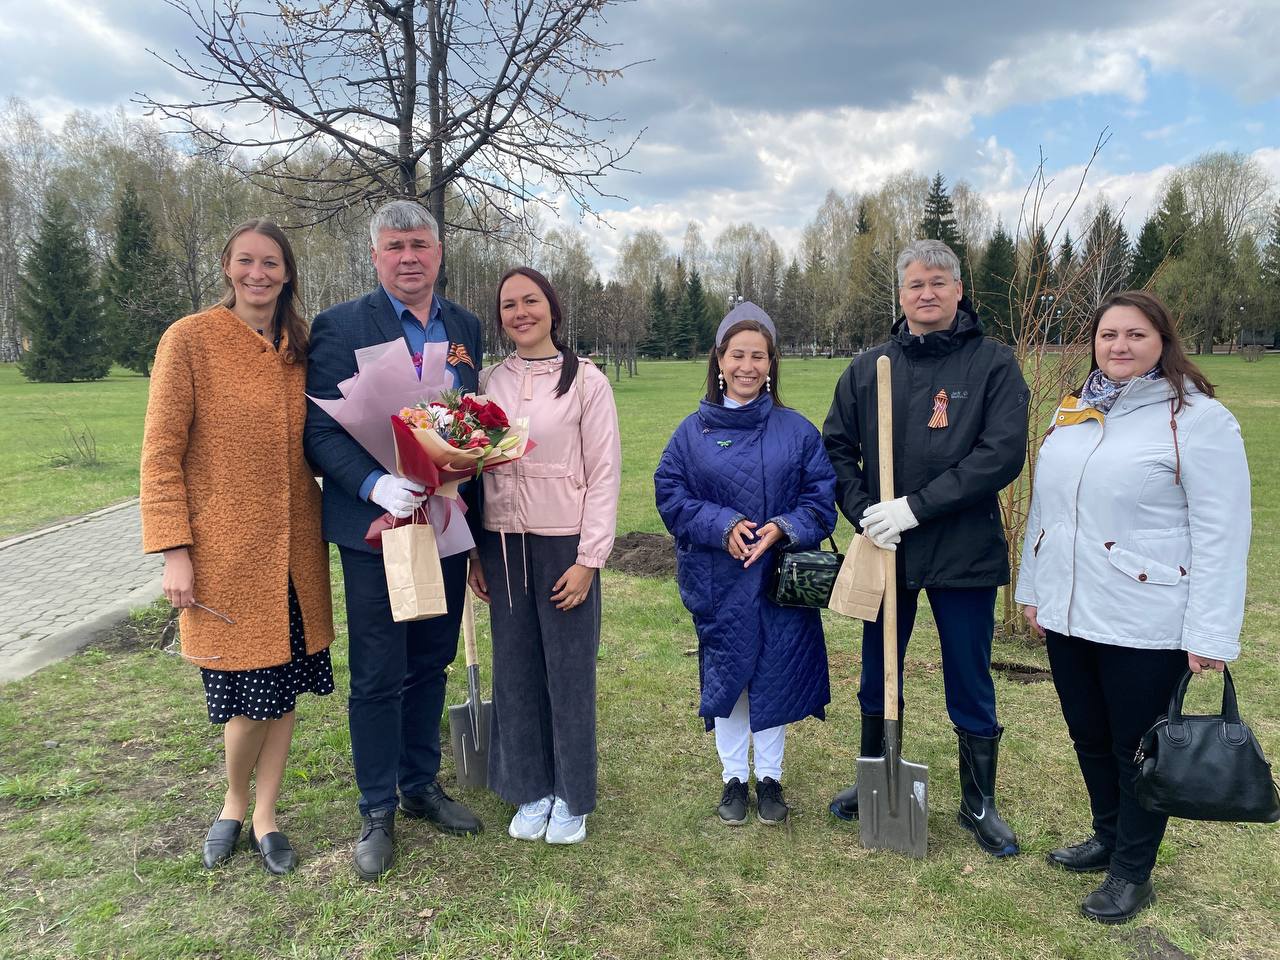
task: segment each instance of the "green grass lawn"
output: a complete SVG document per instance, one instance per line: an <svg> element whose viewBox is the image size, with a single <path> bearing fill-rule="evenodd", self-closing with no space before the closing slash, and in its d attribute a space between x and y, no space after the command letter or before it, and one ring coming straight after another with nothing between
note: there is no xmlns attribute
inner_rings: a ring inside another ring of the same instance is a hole
<svg viewBox="0 0 1280 960"><path fill-rule="evenodd" d="M139 455L149 380L117 367L106 380L68 384L42 384L26 382L14 363L0 364L0 539L137 496ZM77 456L69 436L89 434L96 444L97 464L86 464Z"/></svg>
<svg viewBox="0 0 1280 960"><path fill-rule="evenodd" d="M303 858L299 873L282 881L268 877L245 851L214 874L200 869L199 844L220 803L221 735L205 721L197 670L130 637L154 628L146 613L116 639L0 691L0 957L399 958L403 957L832 958L928 957L1072 958L1280 957L1280 832L1274 826L1173 822L1156 867L1157 905L1129 926L1111 930L1080 919L1076 906L1097 878L1068 876L1045 865L1046 850L1084 837L1089 823L1086 799L1051 684L996 681L1005 738L998 785L1002 812L1020 833L1024 855L998 863L980 852L956 824L955 744L944 706L936 634L923 616L907 662L906 756L930 766L930 855L922 861L860 848L855 831L827 816L826 801L849 780L856 754L857 631L852 622L827 615L834 696L827 723L805 720L789 732L784 785L795 816L787 829L722 827L714 813L721 785L714 743L697 716L696 638L672 582L607 572L600 661L600 802L585 845L564 849L509 840L504 831L511 810L484 791L459 791L488 825L480 838L447 838L412 820L398 823L399 862L379 885L356 880L349 857L358 824L345 715L345 622L334 650L338 694L304 700L281 807L281 822ZM1280 756L1280 601L1276 480L1280 464L1280 364L1220 357L1204 365L1243 426L1254 480L1254 536L1243 659L1235 673L1244 711L1271 759ZM625 456L620 532L662 529L652 503L652 468L675 423L695 406L703 366L645 363L638 378L616 384ZM782 395L820 422L843 361L787 361ZM1043 652L1010 643L997 648L996 659L1043 665ZM128 393L139 413L145 381L57 389ZM1210 709L1220 683L1196 683L1192 708ZM454 667L448 702L465 699L464 671ZM482 655L487 679L487 621L481 616Z"/></svg>

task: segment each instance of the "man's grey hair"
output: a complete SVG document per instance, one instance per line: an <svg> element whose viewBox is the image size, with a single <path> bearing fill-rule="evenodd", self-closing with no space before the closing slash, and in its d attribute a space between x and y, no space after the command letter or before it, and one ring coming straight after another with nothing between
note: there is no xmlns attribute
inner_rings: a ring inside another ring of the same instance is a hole
<svg viewBox="0 0 1280 960"><path fill-rule="evenodd" d="M385 230L404 231L428 230L438 242L439 230L436 220L421 204L410 200L393 200L378 208L369 224L371 244L376 250L380 233Z"/></svg>
<svg viewBox="0 0 1280 960"><path fill-rule="evenodd" d="M946 243L932 239L917 239L908 244L899 254L896 261L897 280L900 286L904 283L906 270L912 263L919 263L929 268L950 270L955 281L961 281L961 267L958 257Z"/></svg>

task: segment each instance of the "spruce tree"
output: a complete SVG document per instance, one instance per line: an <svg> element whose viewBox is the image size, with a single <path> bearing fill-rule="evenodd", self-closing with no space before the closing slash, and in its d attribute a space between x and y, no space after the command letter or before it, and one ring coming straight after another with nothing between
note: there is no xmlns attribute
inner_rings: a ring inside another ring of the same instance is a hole
<svg viewBox="0 0 1280 960"><path fill-rule="evenodd" d="M1076 265L1075 258L1074 244L1069 229L1067 229L1060 244L1054 267L1054 286L1060 289L1065 287L1069 284L1071 275Z"/></svg>
<svg viewBox="0 0 1280 960"><path fill-rule="evenodd" d="M690 272L684 299L685 309L688 315L690 339L689 354L696 355L705 353L712 348L715 330L705 291L697 268Z"/></svg>
<svg viewBox="0 0 1280 960"><path fill-rule="evenodd" d="M866 235L871 232L870 211L870 206L868 200L864 199L858 203L858 213L855 228L858 235Z"/></svg>
<svg viewBox="0 0 1280 960"><path fill-rule="evenodd" d="M638 346L643 356L654 357L668 356L670 352L671 321L666 290L660 276L656 275L648 298L649 324L647 334Z"/></svg>
<svg viewBox="0 0 1280 960"><path fill-rule="evenodd" d="M1128 283L1130 289L1139 289L1145 287L1164 261L1166 249L1157 214L1153 214L1146 219L1140 232L1133 256Z"/></svg>
<svg viewBox="0 0 1280 960"><path fill-rule="evenodd" d="M1016 249L1012 238L1005 230L1001 221L997 221L995 229L976 277L973 298L976 307L984 317L988 317L994 324L993 335L1009 343L1016 339L1018 310L1012 290L1016 272Z"/></svg>
<svg viewBox="0 0 1280 960"><path fill-rule="evenodd" d="M1178 259L1184 256L1188 238L1195 224L1187 203L1185 191L1180 181L1174 180L1167 191L1161 206L1156 215L1166 256L1171 259Z"/></svg>
<svg viewBox="0 0 1280 960"><path fill-rule="evenodd" d="M49 189L33 246L25 259L18 289L18 319L30 337L30 348L19 362L19 369L27 379L39 382L64 382L102 379L109 372L111 361L103 335L102 305L87 243L65 198L55 189Z"/></svg>
<svg viewBox="0 0 1280 960"><path fill-rule="evenodd" d="M964 268L967 257L966 247L958 228L951 199L945 188L944 179L940 171L935 174L925 201L924 215L918 227L921 237L943 241L949 246L960 260L962 267L962 276L968 273Z"/></svg>
<svg viewBox="0 0 1280 960"><path fill-rule="evenodd" d="M182 308L169 264L158 249L152 218L139 199L131 181L126 184L119 206L114 252L106 267L103 284L106 337L112 360L147 377L160 338L166 326L181 314Z"/></svg>
<svg viewBox="0 0 1280 960"><path fill-rule="evenodd" d="M785 344L793 350L803 340L802 327L804 315L804 288L802 272L797 260L793 258L783 275L780 293L778 315L773 318L777 327L780 345Z"/></svg>

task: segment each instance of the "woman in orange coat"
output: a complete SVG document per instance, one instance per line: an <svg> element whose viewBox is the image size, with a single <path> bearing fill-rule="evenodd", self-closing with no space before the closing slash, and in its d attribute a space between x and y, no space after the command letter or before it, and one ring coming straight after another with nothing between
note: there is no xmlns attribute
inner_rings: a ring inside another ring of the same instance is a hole
<svg viewBox="0 0 1280 960"><path fill-rule="evenodd" d="M182 655L201 667L210 722L223 724L228 783L221 811L207 834L202 856L210 869L232 856L248 811L250 779L254 779L254 805L249 843L270 872L284 875L296 867L296 854L276 823L276 804L294 728L296 696L301 693L331 694L334 684L328 649L333 637L328 558L320 527L320 492L302 449L307 326L297 309L297 267L287 238L274 223L255 219L236 228L224 248L221 261L227 292L218 306L175 322L161 339L153 369L142 450L141 497L144 551L164 553L163 591L181 611Z"/></svg>

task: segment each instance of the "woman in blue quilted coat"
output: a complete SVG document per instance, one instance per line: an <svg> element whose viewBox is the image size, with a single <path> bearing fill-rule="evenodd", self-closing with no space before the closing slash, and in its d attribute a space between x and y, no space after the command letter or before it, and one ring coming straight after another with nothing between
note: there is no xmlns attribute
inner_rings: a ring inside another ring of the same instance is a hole
<svg viewBox="0 0 1280 960"><path fill-rule="evenodd" d="M676 541L678 581L682 599L692 614L699 640L700 714L715 731L724 788L718 812L724 823L742 824L748 815L748 748L754 746L757 819L768 824L784 823L789 812L780 786L786 725L811 715L823 719L830 696L827 658L819 610L778 606L764 596L777 547L813 548L832 533L836 522L834 496L835 476L816 427L778 400L778 364L774 323L757 305L742 302L721 322L709 360L706 397L674 432L655 473L657 509Z"/></svg>

